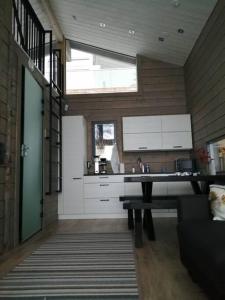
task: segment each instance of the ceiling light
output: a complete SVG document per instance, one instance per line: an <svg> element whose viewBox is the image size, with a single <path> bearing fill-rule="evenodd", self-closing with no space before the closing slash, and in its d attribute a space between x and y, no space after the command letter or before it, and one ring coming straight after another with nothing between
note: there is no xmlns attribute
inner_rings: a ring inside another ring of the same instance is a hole
<svg viewBox="0 0 225 300"><path fill-rule="evenodd" d="M99 25L101 28L105 28L106 26L106 24L102 22L100 22Z"/></svg>
<svg viewBox="0 0 225 300"><path fill-rule="evenodd" d="M164 37L160 37L162 36L158 37L158 39L161 43L162 42L165 40Z"/></svg>
<svg viewBox="0 0 225 300"><path fill-rule="evenodd" d="M183 34L184 32L185 31L181 28L179 28L178 31L178 33Z"/></svg>
<svg viewBox="0 0 225 300"><path fill-rule="evenodd" d="M162 32L161 36L166 37L170 36L169 35L169 33L165 31L163 32Z"/></svg>
<svg viewBox="0 0 225 300"><path fill-rule="evenodd" d="M172 0L171 4L176 8L180 6L180 1L178 0Z"/></svg>
<svg viewBox="0 0 225 300"><path fill-rule="evenodd" d="M135 35L135 30L131 29L128 30L129 35Z"/></svg>

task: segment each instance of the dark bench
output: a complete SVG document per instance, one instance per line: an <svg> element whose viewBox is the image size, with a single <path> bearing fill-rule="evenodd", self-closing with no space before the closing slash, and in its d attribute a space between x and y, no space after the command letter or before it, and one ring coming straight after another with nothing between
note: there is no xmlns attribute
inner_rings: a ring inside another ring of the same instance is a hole
<svg viewBox="0 0 225 300"><path fill-rule="evenodd" d="M142 210L144 210L144 222L143 226L147 233L150 240L155 240L154 226L152 220L151 209L162 209L162 208L166 209L177 208L177 196L152 196L151 202L143 202L144 199L142 195L126 195L120 197L120 201L123 201L123 208L128 210L128 229L134 229L135 233L135 245L137 248L143 246L142 229ZM133 219L133 211L135 216L135 226Z"/></svg>

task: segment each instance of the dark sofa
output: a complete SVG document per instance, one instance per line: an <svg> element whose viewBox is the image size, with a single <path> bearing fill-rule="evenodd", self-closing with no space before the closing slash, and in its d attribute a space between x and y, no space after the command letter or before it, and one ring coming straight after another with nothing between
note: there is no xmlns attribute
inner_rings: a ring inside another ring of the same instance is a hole
<svg viewBox="0 0 225 300"><path fill-rule="evenodd" d="M177 227L180 250L180 254L182 262L188 270L193 280L199 284L205 291L208 294L209 298L214 300L225 299L225 221L213 221L210 214L209 203L207 195L197 195L193 196L184 196L179 198L178 203L178 223Z"/></svg>

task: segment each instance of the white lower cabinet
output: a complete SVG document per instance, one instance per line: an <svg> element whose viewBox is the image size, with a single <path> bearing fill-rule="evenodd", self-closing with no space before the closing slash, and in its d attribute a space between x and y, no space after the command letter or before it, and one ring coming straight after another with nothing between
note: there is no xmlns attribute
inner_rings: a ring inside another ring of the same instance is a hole
<svg viewBox="0 0 225 300"><path fill-rule="evenodd" d="M63 196L64 194L63 209L63 214L69 215L72 214L82 214L84 211L84 207L82 199L83 199L83 177L73 177L75 178L69 177L71 178L65 178L64 187L64 191Z"/></svg>
<svg viewBox="0 0 225 300"><path fill-rule="evenodd" d="M168 182L167 185L168 195L190 195L194 194L192 187L190 182Z"/></svg>
<svg viewBox="0 0 225 300"><path fill-rule="evenodd" d="M125 217L125 211L123 210L123 206L119 199L120 196L124 195L124 177L120 175L114 175L112 176L85 176L84 185L84 201L85 213L88 218L99 217L103 218L118 217Z"/></svg>
<svg viewBox="0 0 225 300"><path fill-rule="evenodd" d="M71 176L64 181L64 183L68 181L68 185L64 185L65 190L64 191L67 201L59 201L59 209L63 212L60 218L69 219L83 219L106 218L127 218L127 211L123 209L123 203L119 201L119 197L123 195L142 195L141 183L124 182L124 175L102 175L98 176L94 175L92 176L85 176L80 179L78 178L73 178L71 183ZM193 191L190 182L153 182L153 195L167 196L168 195L180 195L193 194ZM154 217L172 217L176 216L176 209L156 209L152 211ZM133 175L125 175L128 176L141 176L141 174L135 174Z"/></svg>
<svg viewBox="0 0 225 300"><path fill-rule="evenodd" d="M100 198L85 198L85 212L88 214L119 214L123 213L121 204L119 201L118 196L117 198L113 197L102 197Z"/></svg>

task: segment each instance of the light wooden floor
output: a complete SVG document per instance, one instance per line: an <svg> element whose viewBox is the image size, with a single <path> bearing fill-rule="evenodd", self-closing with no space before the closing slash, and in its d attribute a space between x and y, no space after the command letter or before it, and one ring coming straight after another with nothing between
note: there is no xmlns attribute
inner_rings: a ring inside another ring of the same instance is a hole
<svg viewBox="0 0 225 300"><path fill-rule="evenodd" d="M197 285L193 283L180 261L179 257L178 244L176 234L176 219L170 218L154 219L157 241L152 242L144 238L144 247L136 250L136 254L138 282L140 294L140 300L203 300L207 299L206 297ZM57 225L52 227L46 232L38 235L30 241L19 247L4 258L0 264L0 277L7 272L15 265L27 256L50 236L56 232L114 232L127 231L127 223L125 219L118 219L116 220L106 219L100 220L72 220L60 221Z"/></svg>

